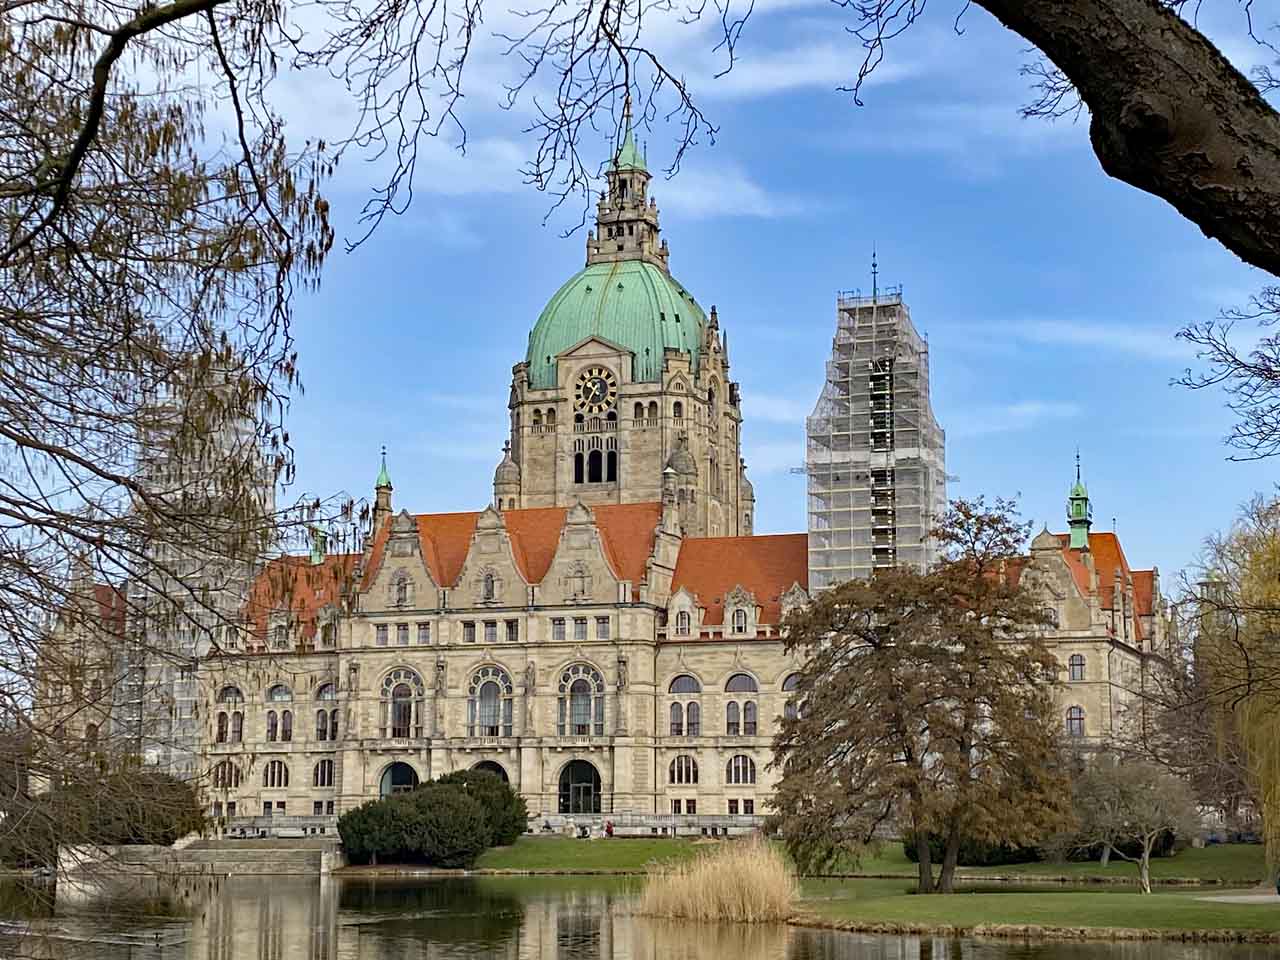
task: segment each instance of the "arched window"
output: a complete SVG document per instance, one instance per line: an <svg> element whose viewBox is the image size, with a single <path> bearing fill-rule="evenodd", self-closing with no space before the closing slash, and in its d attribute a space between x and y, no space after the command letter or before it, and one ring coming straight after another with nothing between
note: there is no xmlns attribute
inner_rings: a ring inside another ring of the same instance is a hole
<svg viewBox="0 0 1280 960"><path fill-rule="evenodd" d="M270 702L287 702L292 700L292 693L289 687L284 684L275 684L268 690L267 699Z"/></svg>
<svg viewBox="0 0 1280 960"><path fill-rule="evenodd" d="M291 711L286 710L281 713L281 736L280 738L282 742L291 742L292 738L293 715Z"/></svg>
<svg viewBox="0 0 1280 960"><path fill-rule="evenodd" d="M735 736L740 734L740 707L738 703L734 701L730 701L726 706L726 735Z"/></svg>
<svg viewBox="0 0 1280 960"><path fill-rule="evenodd" d="M217 698L219 703L239 703L243 701L243 696L238 687L231 685L222 687Z"/></svg>
<svg viewBox="0 0 1280 960"><path fill-rule="evenodd" d="M682 704L678 702L673 702L670 707L670 736L683 736L684 732L684 709Z"/></svg>
<svg viewBox="0 0 1280 960"><path fill-rule="evenodd" d="M657 420L659 415L659 409L656 401L650 401L648 408L648 417L652 420Z"/></svg>
<svg viewBox="0 0 1280 960"><path fill-rule="evenodd" d="M683 402L676 400L673 405L673 417L678 420L683 419Z"/></svg>
<svg viewBox="0 0 1280 960"><path fill-rule="evenodd" d="M743 673L738 673L730 677L726 684L725 688L726 692L732 693L751 692L758 692L758 686L754 678L747 674Z"/></svg>
<svg viewBox="0 0 1280 960"><path fill-rule="evenodd" d="M543 419L542 411L539 409L535 409L533 414L532 421L535 427L542 425Z"/></svg>
<svg viewBox="0 0 1280 960"><path fill-rule="evenodd" d="M228 730L228 714L225 712L219 712L217 716L215 743L223 743L227 742Z"/></svg>
<svg viewBox="0 0 1280 960"><path fill-rule="evenodd" d="M637 402L634 406L634 419L639 420L644 418L644 407L643 403Z"/></svg>
<svg viewBox="0 0 1280 960"><path fill-rule="evenodd" d="M266 735L267 742L275 742L278 738L278 718L275 711L271 711L267 712Z"/></svg>
<svg viewBox="0 0 1280 960"><path fill-rule="evenodd" d="M1078 706L1072 706L1067 709L1066 717L1067 733L1073 737L1083 737L1085 733L1085 713L1082 707Z"/></svg>
<svg viewBox="0 0 1280 960"><path fill-rule="evenodd" d="M756 766L753 760L745 755L737 755L731 758L727 766L726 775L727 782L731 785L756 784Z"/></svg>
<svg viewBox="0 0 1280 960"><path fill-rule="evenodd" d="M495 579L492 573L486 573L483 578L482 595L483 600L490 601L495 599Z"/></svg>
<svg viewBox="0 0 1280 960"><path fill-rule="evenodd" d="M753 701L746 701L743 706L743 731L744 735L753 736L757 734L757 704Z"/></svg>
<svg viewBox="0 0 1280 960"><path fill-rule="evenodd" d="M1071 681L1083 681L1085 678L1086 661L1084 656L1080 654L1072 654L1069 659L1069 676Z"/></svg>
<svg viewBox="0 0 1280 960"><path fill-rule="evenodd" d="M606 482L617 482L618 476L618 455L616 451L610 449L606 456Z"/></svg>
<svg viewBox="0 0 1280 960"><path fill-rule="evenodd" d="M669 688L669 692L673 694L696 694L701 693L701 686L697 679L685 673L674 678L671 682Z"/></svg>
<svg viewBox="0 0 1280 960"><path fill-rule="evenodd" d="M545 421L548 426L554 426L556 422L556 412L554 408L547 408Z"/></svg>
<svg viewBox="0 0 1280 960"><path fill-rule="evenodd" d="M468 736L496 737L500 736L513 737L513 700L514 688L509 674L497 666L485 666L475 673L470 682L468 694Z"/></svg>
<svg viewBox="0 0 1280 960"><path fill-rule="evenodd" d="M329 736L331 740L335 741L338 739L339 727L338 723L339 717L339 712L337 708L330 710Z"/></svg>
<svg viewBox="0 0 1280 960"><path fill-rule="evenodd" d="M239 788L241 781L241 772L238 766L227 760L223 760L213 767L212 780L213 788L226 789Z"/></svg>
<svg viewBox="0 0 1280 960"><path fill-rule="evenodd" d="M616 422L618 418L617 412L614 410L610 410L606 415L605 420L608 422Z"/></svg>
<svg viewBox="0 0 1280 960"><path fill-rule="evenodd" d="M588 454L587 467L587 483L599 483L603 482L603 452L599 450L593 450Z"/></svg>
<svg viewBox="0 0 1280 960"><path fill-rule="evenodd" d="M423 700L425 696L425 685L417 673L407 667L391 671L384 679L381 687L383 736L389 738L422 738Z"/></svg>
<svg viewBox="0 0 1280 960"><path fill-rule="evenodd" d="M584 461L584 455L581 451L574 455L574 484L581 484L585 482Z"/></svg>
<svg viewBox="0 0 1280 960"><path fill-rule="evenodd" d="M324 623L321 628L321 643L322 647L330 648L336 646L336 625L333 623Z"/></svg>
<svg viewBox="0 0 1280 960"><path fill-rule="evenodd" d="M284 788L289 786L289 773L288 768L282 760L271 760L264 769L263 786L267 788Z"/></svg>
<svg viewBox="0 0 1280 960"><path fill-rule="evenodd" d="M315 697L316 700L337 700L337 689L335 684L331 682L326 682L317 689Z"/></svg>
<svg viewBox="0 0 1280 960"><path fill-rule="evenodd" d="M782 689L784 693L793 693L798 689L799 679L799 673L791 673L784 681L782 685ZM796 719L798 715L797 703L793 697L789 697L784 704L784 717L788 719Z"/></svg>
<svg viewBox="0 0 1280 960"><path fill-rule="evenodd" d="M687 611L679 611L676 617L676 635L681 636L686 636L690 634L691 616Z"/></svg>
<svg viewBox="0 0 1280 960"><path fill-rule="evenodd" d="M332 787L334 784L334 762L330 759L323 759L316 764L313 773L313 787Z"/></svg>
<svg viewBox="0 0 1280 960"><path fill-rule="evenodd" d="M605 686L603 677L599 671L587 664L575 664L564 670L559 681L558 716L558 734L563 735L583 736L588 735L602 736L604 732L604 702Z"/></svg>
<svg viewBox="0 0 1280 960"><path fill-rule="evenodd" d="M792 692L798 689L800 678L800 673L792 673L785 678L782 685L783 692Z"/></svg>
<svg viewBox="0 0 1280 960"><path fill-rule="evenodd" d="M680 755L672 760L669 769L669 783L675 785L694 785L698 783L698 770L695 758L688 755Z"/></svg>
<svg viewBox="0 0 1280 960"><path fill-rule="evenodd" d="M324 709L316 711L316 740L322 742L329 740L329 712Z"/></svg>
<svg viewBox="0 0 1280 960"><path fill-rule="evenodd" d="M243 713L240 711L234 711L231 716L231 734L230 738L231 742L236 743L242 742L243 736Z"/></svg>
<svg viewBox="0 0 1280 960"><path fill-rule="evenodd" d="M732 616L732 628L735 633L745 633L747 629L747 615L745 610L740 608L734 610Z"/></svg>

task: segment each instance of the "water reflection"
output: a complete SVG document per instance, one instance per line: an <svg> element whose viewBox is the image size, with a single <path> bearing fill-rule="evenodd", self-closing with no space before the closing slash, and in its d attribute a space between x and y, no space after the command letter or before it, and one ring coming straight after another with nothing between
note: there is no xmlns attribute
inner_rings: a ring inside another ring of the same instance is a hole
<svg viewBox="0 0 1280 960"><path fill-rule="evenodd" d="M1277 955L1273 946L1150 944L1024 944L853 934L762 925L691 924L633 916L634 889L630 882L595 878L485 878L395 882L271 878L222 881L208 886L182 918L165 918L122 907L117 899L109 909L65 911L60 897L54 911L47 887L0 884L0 942L0 955L51 960L470 960L481 957L502 960L1256 960ZM93 903L89 892L77 891L78 902Z"/></svg>

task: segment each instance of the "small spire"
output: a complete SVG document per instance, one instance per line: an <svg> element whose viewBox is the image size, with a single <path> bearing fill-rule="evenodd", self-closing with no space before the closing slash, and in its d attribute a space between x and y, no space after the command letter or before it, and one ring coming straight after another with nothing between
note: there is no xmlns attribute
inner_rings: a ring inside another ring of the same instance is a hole
<svg viewBox="0 0 1280 960"><path fill-rule="evenodd" d="M623 118L623 136L614 161L614 170L635 169L647 172L646 158L637 147L634 137L632 119L631 97L629 91L624 99Z"/></svg>
<svg viewBox="0 0 1280 960"><path fill-rule="evenodd" d="M510 459L511 444L509 440L506 440L503 445L504 459Z"/></svg>
<svg viewBox="0 0 1280 960"><path fill-rule="evenodd" d="M375 485L375 489L384 488L390 488L392 485L387 466L386 455L386 447L384 443L381 448L381 463L380 470Z"/></svg>
<svg viewBox="0 0 1280 960"><path fill-rule="evenodd" d="M878 296L878 268L876 246L873 240L872 265L872 275L873 285L872 294L873 300Z"/></svg>
<svg viewBox="0 0 1280 960"><path fill-rule="evenodd" d="M1077 446L1075 455L1076 475L1076 479L1077 485L1081 480L1081 460L1079 447Z"/></svg>

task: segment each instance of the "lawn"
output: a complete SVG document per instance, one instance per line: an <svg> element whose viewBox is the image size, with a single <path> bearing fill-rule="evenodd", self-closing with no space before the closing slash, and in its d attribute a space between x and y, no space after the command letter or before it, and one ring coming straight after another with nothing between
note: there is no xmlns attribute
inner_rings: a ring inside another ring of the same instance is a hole
<svg viewBox="0 0 1280 960"><path fill-rule="evenodd" d="M1270 904L1231 904L1200 901L1203 892L1159 892L1148 895L1114 890L956 893L951 895L923 896L863 886L868 881L854 880L843 883L829 881L806 884L801 910L829 919L873 924L946 925L968 928L984 924L1037 925L1041 926L1204 930L1217 929L1280 931L1280 909Z"/></svg>
<svg viewBox="0 0 1280 960"><path fill-rule="evenodd" d="M552 871L561 872L605 870L643 872L650 862L690 858L707 845L681 838L578 839L562 837L522 837L512 846L495 848L485 852L476 863L476 868L522 871Z"/></svg>
<svg viewBox="0 0 1280 960"><path fill-rule="evenodd" d="M1267 875L1263 845L1235 844L1185 849L1173 857L1153 859L1150 870L1154 879L1190 879L1238 885L1261 883ZM1015 876L1029 878L1069 878L1083 881L1124 879L1137 882L1137 865L1115 857L1105 869L1098 862L1032 863L992 867L960 867L959 876L982 879L993 876ZM900 843L885 843L877 854L865 856L849 873L868 875L915 875L916 867L903 853Z"/></svg>

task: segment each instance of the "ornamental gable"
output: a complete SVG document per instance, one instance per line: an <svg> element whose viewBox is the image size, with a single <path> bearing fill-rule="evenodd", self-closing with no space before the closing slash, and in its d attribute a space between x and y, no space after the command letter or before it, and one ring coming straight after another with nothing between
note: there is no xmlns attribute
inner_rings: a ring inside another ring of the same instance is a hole
<svg viewBox="0 0 1280 960"><path fill-rule="evenodd" d="M614 603L619 598L619 579L607 556L600 530L590 509L579 503L567 511L555 554L540 589L542 603Z"/></svg>
<svg viewBox="0 0 1280 960"><path fill-rule="evenodd" d="M428 563L420 517L414 517L405 510L387 522L375 545L375 552L361 590L361 608L366 612L424 609L434 609L440 606L439 587Z"/></svg>
<svg viewBox="0 0 1280 960"><path fill-rule="evenodd" d="M479 516L457 584L452 593L451 606L456 608L525 606L528 602L528 579L517 563L512 541L502 514L490 506Z"/></svg>

